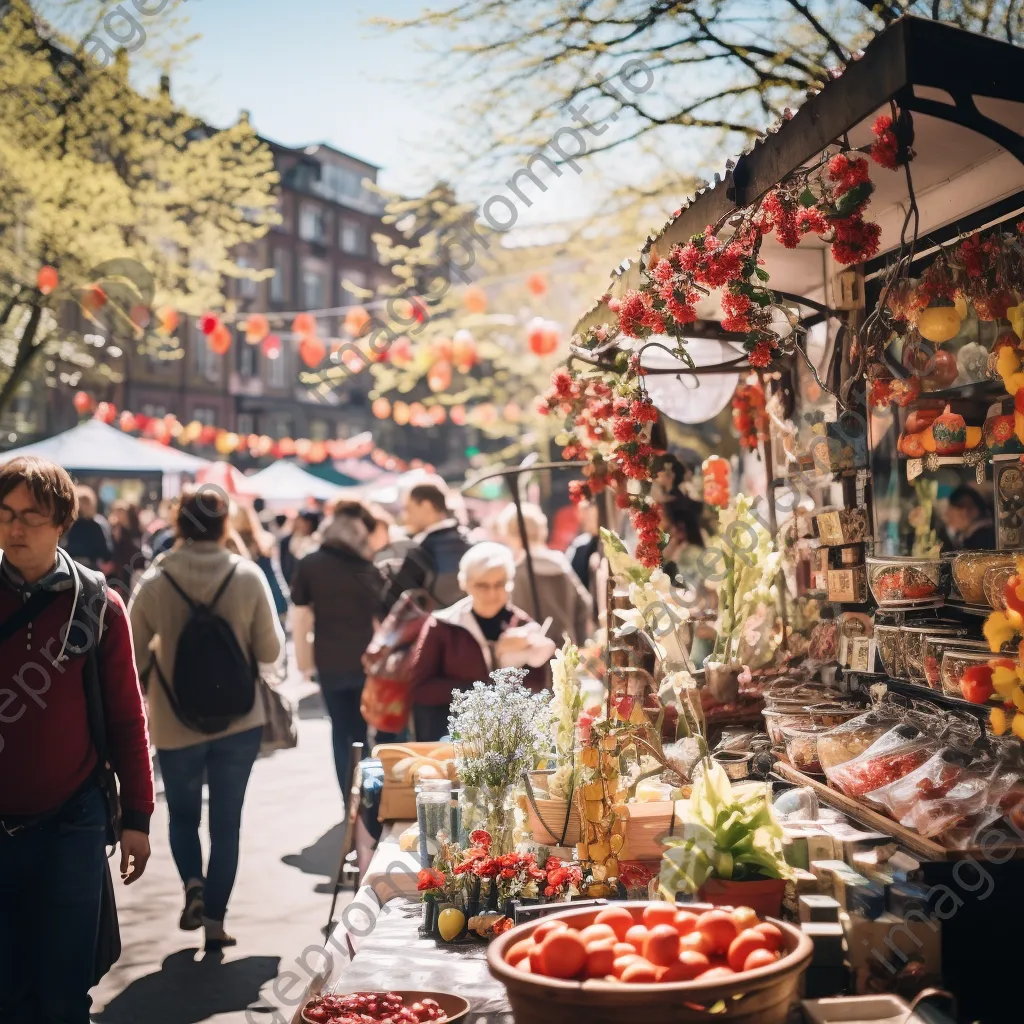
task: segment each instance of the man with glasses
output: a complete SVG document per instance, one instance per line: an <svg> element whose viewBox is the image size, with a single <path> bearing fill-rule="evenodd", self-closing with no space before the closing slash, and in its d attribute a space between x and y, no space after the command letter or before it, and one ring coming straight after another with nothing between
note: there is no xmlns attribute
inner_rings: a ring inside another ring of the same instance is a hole
<svg viewBox="0 0 1024 1024"><path fill-rule="evenodd" d="M0 874L0 1020L8 1024L89 1024L90 990L118 956L120 947L106 845L120 840L120 874L126 885L140 878L149 856L148 832L154 797L147 728L125 607L100 574L77 564L57 545L78 514L72 480L62 468L44 459L20 456L0 466Z"/></svg>

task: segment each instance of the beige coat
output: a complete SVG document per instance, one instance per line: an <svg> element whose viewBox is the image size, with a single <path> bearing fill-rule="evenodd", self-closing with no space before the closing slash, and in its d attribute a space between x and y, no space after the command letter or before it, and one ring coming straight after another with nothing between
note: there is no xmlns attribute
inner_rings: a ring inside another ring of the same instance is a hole
<svg viewBox="0 0 1024 1024"><path fill-rule="evenodd" d="M157 560L144 576L130 603L129 612L139 677L145 686L151 739L157 749L179 749L264 725L262 708L258 700L251 712L218 734L208 735L189 729L177 719L151 666L155 656L166 681L173 681L174 657L179 635L189 616L188 606L162 575L164 567L187 594L198 602L210 601L232 565L236 564L235 574L217 605L216 612L230 624L244 652L253 654L260 664L274 664L283 648L284 638L267 581L261 569L251 561L232 554L216 543L204 541L173 549Z"/></svg>

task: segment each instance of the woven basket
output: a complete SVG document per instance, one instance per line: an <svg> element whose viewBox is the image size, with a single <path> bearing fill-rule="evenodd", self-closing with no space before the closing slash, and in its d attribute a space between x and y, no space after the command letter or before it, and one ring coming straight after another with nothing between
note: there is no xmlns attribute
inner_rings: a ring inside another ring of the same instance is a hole
<svg viewBox="0 0 1024 1024"><path fill-rule="evenodd" d="M487 956L489 969L506 987L516 1024L560 1024L584 1020L589 1024L620 1024L624 1021L641 1020L646 1024L785 1024L791 1005L799 999L798 986L814 952L811 941L792 925L776 920L772 921L783 931L785 955L775 964L747 972L724 983L679 982L656 985L625 984L596 980L566 981L528 974L506 964L505 955L512 945L530 935L539 922L530 922L509 930L490 944ZM602 907L593 907L552 915L579 929L591 923ZM640 924L645 903L614 903L629 909ZM709 1013L718 1001L724 1001L724 1008Z"/></svg>

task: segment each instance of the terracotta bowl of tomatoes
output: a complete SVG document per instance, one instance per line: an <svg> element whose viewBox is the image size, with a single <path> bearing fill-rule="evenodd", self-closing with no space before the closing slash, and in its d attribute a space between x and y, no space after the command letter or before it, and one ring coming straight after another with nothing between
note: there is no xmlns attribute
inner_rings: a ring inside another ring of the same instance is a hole
<svg viewBox="0 0 1024 1024"><path fill-rule="evenodd" d="M584 1020L589 1024L615 1024L634 1019L650 1024L717 1021L732 1024L783 1024L798 993L799 980L810 963L814 947L799 929L775 919L761 919L750 907L725 908L702 904L615 902L565 912L514 928L494 940L487 951L490 972L505 984L516 1024L563 1024L570 1020Z"/></svg>
<svg viewBox="0 0 1024 1024"><path fill-rule="evenodd" d="M305 1024L364 1024L368 1021L375 1021L381 1024L422 1024L427 1021L442 1024L453 1024L464 1021L471 1006L464 998L449 993L405 990L392 990L387 992L327 993L314 997L302 1009L302 1019Z"/></svg>

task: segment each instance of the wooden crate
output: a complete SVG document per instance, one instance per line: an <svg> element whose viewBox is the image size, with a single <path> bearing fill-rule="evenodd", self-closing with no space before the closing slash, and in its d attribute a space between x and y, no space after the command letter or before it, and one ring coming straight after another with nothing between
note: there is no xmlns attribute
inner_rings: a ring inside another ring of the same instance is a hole
<svg viewBox="0 0 1024 1024"><path fill-rule="evenodd" d="M380 760L384 771L384 782L377 819L382 822L393 821L416 821L415 784L411 779L403 783L393 779L391 773L394 767L402 760L411 756L426 756L444 745L438 742L411 742L403 744L382 744L375 747L371 756Z"/></svg>

